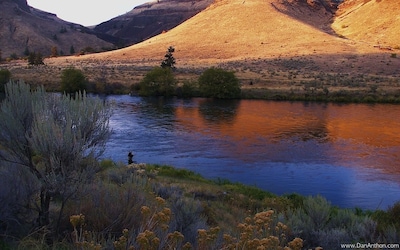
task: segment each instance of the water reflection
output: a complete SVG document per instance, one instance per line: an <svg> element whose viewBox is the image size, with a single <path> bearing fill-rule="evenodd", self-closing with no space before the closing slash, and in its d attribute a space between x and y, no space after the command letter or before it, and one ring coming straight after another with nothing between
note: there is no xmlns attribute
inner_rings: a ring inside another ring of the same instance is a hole
<svg viewBox="0 0 400 250"><path fill-rule="evenodd" d="M320 193L328 197L334 204L350 207L358 205L367 208L385 207L400 199L400 123L400 106L390 105L346 105L310 103L271 102L252 100L234 100L226 101L206 99L185 99L144 98L124 96L114 96L118 106L111 122L115 132L108 145L107 154L115 160L125 161L128 151L135 152L135 161L165 164L192 169L208 177L221 177L250 184L254 184L278 194L294 192L305 194L315 194Z"/></svg>
<svg viewBox="0 0 400 250"><path fill-rule="evenodd" d="M200 101L198 109L199 114L201 114L204 120L208 123L212 123L223 124L225 123L229 125L233 124L235 122L235 118L237 114L237 110L239 106L240 102L239 100L229 100L209 99L205 99Z"/></svg>

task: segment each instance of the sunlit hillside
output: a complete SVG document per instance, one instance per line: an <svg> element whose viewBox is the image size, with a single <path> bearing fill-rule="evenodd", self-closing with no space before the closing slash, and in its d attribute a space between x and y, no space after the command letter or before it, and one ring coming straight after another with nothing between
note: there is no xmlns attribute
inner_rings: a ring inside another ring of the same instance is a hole
<svg viewBox="0 0 400 250"><path fill-rule="evenodd" d="M106 78L108 82L121 83L129 85L137 83L149 68L160 64L168 47L173 45L175 49L174 56L182 78L195 77L205 68L212 66L222 67L236 72L242 82L254 82L253 87L283 88L289 91L296 83L302 85L302 80L318 79L322 82L333 84L328 89L338 91L342 89L356 91L369 91L372 84L378 84L393 93L397 91L398 78L400 74L400 49L397 45L400 23L396 10L400 8L400 2L392 0L346 0L336 8L335 1L327 0L308 1L304 0L216 0L209 7L175 28L132 46L118 50L96 54L46 59L46 64L56 68L73 65L86 69L90 79L94 80L101 75ZM32 73L21 71L15 76L23 78ZM106 68L119 68L118 74ZM53 81L46 79L41 75L41 81Z"/></svg>
<svg viewBox="0 0 400 250"><path fill-rule="evenodd" d="M337 16L332 26L337 33L350 39L365 43L368 46L383 46L386 48L400 48L400 1L392 0L370 0L366 1L352 0L347 0L340 7L337 13Z"/></svg>
<svg viewBox="0 0 400 250"><path fill-rule="evenodd" d="M176 28L170 31L128 48L107 54L109 59L126 59L134 57L153 57L162 54L169 45L176 46L176 57L182 59L238 59L304 55L338 53L336 52L349 53L357 52L357 48L350 41L336 36L333 32L329 32L329 20L332 14L322 6L311 6L293 1L255 0L217 0L205 10ZM315 21L313 25L304 21L304 16L310 16L310 21ZM303 16L298 15L299 8L303 12Z"/></svg>
<svg viewBox="0 0 400 250"><path fill-rule="evenodd" d="M374 45L378 42L385 44L395 44L399 20L393 13L386 15L385 9L390 8L395 11L400 2L387 0L375 1L345 1L339 8L337 14L335 6L327 6L326 1L282 0L217 0L205 10L173 29L143 42L124 49L85 57L78 59L125 60L146 63L161 60L168 46L174 46L176 50L175 55L180 67L187 65L204 66L229 62L234 62L237 67L248 65L245 67L271 68L271 65L265 65L266 60L291 60L295 58L301 61L291 68L345 73L367 73L391 75L400 74L400 60L390 60L392 51L383 50ZM392 20L392 24L382 31L379 25L380 21L366 23L372 10L382 14L382 19L378 15L375 20ZM366 42L367 36L362 37L357 34L373 31L379 39ZM344 32L342 26L343 22L353 23L350 29L354 33ZM370 9L360 8L356 11L350 11L358 2L363 6L370 6ZM278 70L288 70L287 65L277 67ZM366 25L357 25L363 20Z"/></svg>

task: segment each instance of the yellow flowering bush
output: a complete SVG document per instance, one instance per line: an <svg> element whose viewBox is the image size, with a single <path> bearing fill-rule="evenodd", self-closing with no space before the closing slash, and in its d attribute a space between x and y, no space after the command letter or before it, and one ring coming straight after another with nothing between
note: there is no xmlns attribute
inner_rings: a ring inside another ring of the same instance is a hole
<svg viewBox="0 0 400 250"><path fill-rule="evenodd" d="M239 223L237 227L238 231L238 237L234 237L228 234L223 234L223 249L250 249L265 250L269 249L274 250L300 250L303 245L301 239L297 238L289 242L287 242L288 227L281 222L275 223L274 210L268 210L256 214L252 217L247 217L244 223ZM209 232L200 232L203 238Z"/></svg>

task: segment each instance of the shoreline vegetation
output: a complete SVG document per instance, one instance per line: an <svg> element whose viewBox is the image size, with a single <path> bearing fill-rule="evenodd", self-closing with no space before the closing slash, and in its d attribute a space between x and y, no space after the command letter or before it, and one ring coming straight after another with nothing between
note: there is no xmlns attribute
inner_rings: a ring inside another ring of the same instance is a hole
<svg viewBox="0 0 400 250"><path fill-rule="evenodd" d="M235 74L239 81L241 90L240 99L257 99L283 101L306 101L352 103L400 103L400 78L395 74L391 75L372 73L343 72L339 73L327 70L307 69L301 63L310 64L309 62L298 59L274 59L271 63L282 65L286 67L264 67L255 62L241 63L229 62L217 64L207 64L203 66L185 65L175 68L173 72L175 80L175 90L174 95L180 97L197 97L202 95L198 90L198 81L201 74L211 67L220 68ZM81 70L87 79L87 91L92 93L105 94L126 94L130 93L137 94L141 82L148 72L152 70L157 61L135 62L120 61L109 64L104 61L71 61L67 59L61 64L45 60L45 65L33 66L27 66L24 60L11 61L1 65L12 73L12 79L21 79L34 86L44 85L47 91L60 92L60 76L62 71L71 67Z"/></svg>
<svg viewBox="0 0 400 250"><path fill-rule="evenodd" d="M295 193L278 196L255 187L232 182L225 179L207 179L192 171L164 165L138 163L124 164L105 159L100 161L96 175L91 184L85 185L80 193L68 202L64 209L60 232L64 232L59 241L53 241L50 247L44 239L49 232L36 231L17 241L0 241L1 249L193 249L280 249L285 250L316 249L340 249L340 243L364 243L379 242L383 244L393 244L400 241L400 225L398 219L400 215L400 201L385 210L363 210L358 208L346 209L334 206L322 196L303 196ZM51 209L51 217L60 205L57 201Z"/></svg>

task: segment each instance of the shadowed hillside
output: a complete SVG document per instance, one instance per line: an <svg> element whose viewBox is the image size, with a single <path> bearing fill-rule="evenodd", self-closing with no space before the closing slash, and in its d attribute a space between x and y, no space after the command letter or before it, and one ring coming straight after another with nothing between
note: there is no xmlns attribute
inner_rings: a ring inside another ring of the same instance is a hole
<svg viewBox="0 0 400 250"><path fill-rule="evenodd" d="M69 55L72 45L77 52L89 46L95 50L99 50L102 48L109 48L113 46L112 44L104 41L95 36L90 30L80 25L67 22L60 19L54 14L44 12L28 6L26 0L10 1L12 0L0 0L0 49L2 52L2 57L5 58L13 54L17 56L23 56L28 50L32 52L34 51L42 53L44 55L50 55L52 47L57 47L58 53Z"/></svg>
<svg viewBox="0 0 400 250"><path fill-rule="evenodd" d="M153 1L136 7L132 10L123 15L114 18L98 25L93 29L97 32L107 34L121 39L121 41L130 44L137 43L171 29L200 12L210 5L215 0L200 0L196 1L188 0L165 0L161 1Z"/></svg>

